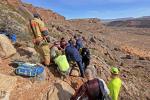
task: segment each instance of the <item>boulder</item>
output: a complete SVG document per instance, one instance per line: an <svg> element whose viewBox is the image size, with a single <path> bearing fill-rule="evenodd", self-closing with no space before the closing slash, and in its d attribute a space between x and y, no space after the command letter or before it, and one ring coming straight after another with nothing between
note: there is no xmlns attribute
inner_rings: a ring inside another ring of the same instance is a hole
<svg viewBox="0 0 150 100"><path fill-rule="evenodd" d="M51 86L49 91L48 94L47 98L49 98L46 100L70 100L71 96L75 93L74 89L67 83L60 80L56 80L58 81L53 85L55 86Z"/></svg>
<svg viewBox="0 0 150 100"><path fill-rule="evenodd" d="M96 43L96 40L94 36L93 35L90 39L91 42Z"/></svg>
<svg viewBox="0 0 150 100"><path fill-rule="evenodd" d="M64 27L60 26L57 26L57 30L61 32L64 32L65 31Z"/></svg>
<svg viewBox="0 0 150 100"><path fill-rule="evenodd" d="M25 45L20 46L17 44L19 47L16 46L17 53L12 57L11 56L11 60L15 60L27 62L35 63L39 63L40 62L40 58L39 55L34 48L25 46Z"/></svg>
<svg viewBox="0 0 150 100"><path fill-rule="evenodd" d="M86 80L81 77L75 77L71 76L63 80L66 82L69 84L70 84L70 85L73 89L78 90L85 81Z"/></svg>
<svg viewBox="0 0 150 100"><path fill-rule="evenodd" d="M15 54L16 52L16 50L9 39L4 35L2 34L0 34L0 57L5 58L7 58Z"/></svg>
<svg viewBox="0 0 150 100"><path fill-rule="evenodd" d="M0 56L0 65L2 62L2 60Z"/></svg>
<svg viewBox="0 0 150 100"><path fill-rule="evenodd" d="M130 55L126 55L126 59L132 59L132 56Z"/></svg>
<svg viewBox="0 0 150 100"><path fill-rule="evenodd" d="M34 48L28 47L20 47L17 49L18 53L22 56L26 56L25 55L29 57L30 57L37 54L37 53Z"/></svg>
<svg viewBox="0 0 150 100"><path fill-rule="evenodd" d="M79 77L80 75L79 68L76 67L72 69L70 73L71 76Z"/></svg>
<svg viewBox="0 0 150 100"><path fill-rule="evenodd" d="M0 74L0 100L9 100L9 97L11 92L15 87L17 79L17 78L11 76L7 76L2 74Z"/></svg>
<svg viewBox="0 0 150 100"><path fill-rule="evenodd" d="M139 57L139 60L145 60L145 57Z"/></svg>

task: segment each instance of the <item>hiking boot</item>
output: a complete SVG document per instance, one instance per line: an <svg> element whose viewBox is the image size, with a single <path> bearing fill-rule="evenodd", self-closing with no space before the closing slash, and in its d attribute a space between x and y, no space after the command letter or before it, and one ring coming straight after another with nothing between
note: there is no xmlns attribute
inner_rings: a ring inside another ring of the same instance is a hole
<svg viewBox="0 0 150 100"><path fill-rule="evenodd" d="M85 77L84 73L83 75L81 75L82 78L86 78Z"/></svg>

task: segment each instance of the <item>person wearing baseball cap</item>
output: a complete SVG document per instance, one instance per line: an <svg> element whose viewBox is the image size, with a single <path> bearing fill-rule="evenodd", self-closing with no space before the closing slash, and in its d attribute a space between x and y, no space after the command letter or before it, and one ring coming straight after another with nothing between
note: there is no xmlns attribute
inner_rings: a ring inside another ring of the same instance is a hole
<svg viewBox="0 0 150 100"><path fill-rule="evenodd" d="M112 99L113 100L118 100L120 90L122 83L122 81L119 76L119 69L116 67L112 67L111 70L111 78L112 78L109 83L108 86L110 92L110 96Z"/></svg>

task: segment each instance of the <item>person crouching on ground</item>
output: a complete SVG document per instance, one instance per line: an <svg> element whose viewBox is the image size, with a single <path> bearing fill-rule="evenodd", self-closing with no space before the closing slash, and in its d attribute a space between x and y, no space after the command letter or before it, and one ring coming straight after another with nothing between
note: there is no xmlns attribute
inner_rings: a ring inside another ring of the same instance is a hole
<svg viewBox="0 0 150 100"><path fill-rule="evenodd" d="M119 71L117 67L112 67L111 70L111 78L112 78L109 83L108 86L108 87L110 91L110 95L112 99L113 100L118 100L118 98L120 90L122 83L121 79L119 77Z"/></svg>
<svg viewBox="0 0 150 100"><path fill-rule="evenodd" d="M58 41L56 41L56 43L55 41L53 45L50 49L50 54L52 63L53 62L55 58L62 54L62 53L60 49L60 45Z"/></svg>
<svg viewBox="0 0 150 100"><path fill-rule="evenodd" d="M62 76L60 77L64 79L65 76L67 78L69 75L71 69L68 62L65 54L64 51L60 51L62 50L60 46L59 42L55 42L51 49L51 57L54 59L52 59L54 63L55 63L57 68L56 68L60 75Z"/></svg>

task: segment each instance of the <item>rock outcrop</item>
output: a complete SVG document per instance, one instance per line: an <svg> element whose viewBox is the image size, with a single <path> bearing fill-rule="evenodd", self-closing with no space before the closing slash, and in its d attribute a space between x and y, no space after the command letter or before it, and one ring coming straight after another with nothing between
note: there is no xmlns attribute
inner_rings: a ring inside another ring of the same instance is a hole
<svg viewBox="0 0 150 100"><path fill-rule="evenodd" d="M53 87L50 87L50 89L48 93L48 97L47 95L48 98L45 100L69 100L71 97L75 92L73 88L71 87L70 86L68 83L58 80L54 85Z"/></svg>
<svg viewBox="0 0 150 100"><path fill-rule="evenodd" d="M13 5L11 6L18 7L22 5L22 4L21 0L6 0L8 4Z"/></svg>
<svg viewBox="0 0 150 100"><path fill-rule="evenodd" d="M9 96L11 95L11 91L15 88L17 82L17 78L11 76L3 75L5 74L0 74L0 96L1 100L9 100Z"/></svg>
<svg viewBox="0 0 150 100"><path fill-rule="evenodd" d="M0 35L0 57L3 58L7 58L15 54L16 53L16 49L14 47L11 43L11 42L5 35L1 34Z"/></svg>
<svg viewBox="0 0 150 100"><path fill-rule="evenodd" d="M25 7L32 13L39 13L45 22L48 23L52 21L57 21L58 22L65 21L65 17L58 14L50 10L41 8L39 7L34 7L33 5L29 4L24 4L24 8Z"/></svg>

